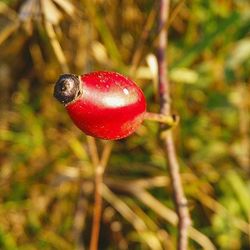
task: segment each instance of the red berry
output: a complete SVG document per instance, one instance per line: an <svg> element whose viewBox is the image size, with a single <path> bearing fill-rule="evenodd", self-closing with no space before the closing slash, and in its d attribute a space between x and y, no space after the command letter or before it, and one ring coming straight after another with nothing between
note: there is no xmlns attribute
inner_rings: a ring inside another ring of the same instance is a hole
<svg viewBox="0 0 250 250"><path fill-rule="evenodd" d="M136 130L143 120L144 114L146 110L146 103L144 95L141 89L131 80L115 72L106 72L100 71L83 75L79 77L71 74L66 74L61 76L56 83L54 91L54 95L60 102L64 104L70 116L77 127L87 134L99 138L113 140L120 139L128 136Z"/></svg>

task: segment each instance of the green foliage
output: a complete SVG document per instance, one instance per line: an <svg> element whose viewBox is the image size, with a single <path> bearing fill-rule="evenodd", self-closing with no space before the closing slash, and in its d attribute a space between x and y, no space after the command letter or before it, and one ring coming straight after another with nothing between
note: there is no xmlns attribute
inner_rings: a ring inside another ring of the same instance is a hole
<svg viewBox="0 0 250 250"><path fill-rule="evenodd" d="M0 188L0 250L73 249L79 242L88 247L90 237L93 206L93 169L85 136L72 124L65 111L52 97L53 85L59 74L67 70L78 75L97 69L116 71L130 75L142 88L146 96L149 110L158 112L159 108L154 75L157 33L156 25L157 11L157 1L99 1L84 0L80 1L48 0L45 5L34 6L40 1L0 1ZM249 249L250 187L249 91L250 53L249 29L250 25L250 3L246 0L212 1L182 1L176 16L170 16L168 56L173 112L179 114L181 120L174 132L185 192L188 197L193 226L190 232L190 249L223 249L228 250ZM104 204L100 244L100 249L175 249L176 235L176 219L164 152L159 142L158 124L146 121L133 136L115 143L105 176ZM172 1L170 15L174 12L180 1ZM102 149L106 142L98 141L98 151ZM154 20L147 23L150 12ZM147 32L143 31L147 24Z"/></svg>

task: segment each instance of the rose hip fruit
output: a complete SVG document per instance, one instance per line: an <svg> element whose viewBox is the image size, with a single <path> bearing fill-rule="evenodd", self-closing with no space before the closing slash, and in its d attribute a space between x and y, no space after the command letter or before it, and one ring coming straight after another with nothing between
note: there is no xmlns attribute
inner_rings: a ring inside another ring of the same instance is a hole
<svg viewBox="0 0 250 250"><path fill-rule="evenodd" d="M69 115L77 127L87 134L97 138L112 140L120 139L131 135L143 121L146 110L146 103L144 95L141 89L131 80L117 73L113 72L98 71L79 76L68 74L61 75L56 83L54 90L54 95L58 101L64 104Z"/></svg>

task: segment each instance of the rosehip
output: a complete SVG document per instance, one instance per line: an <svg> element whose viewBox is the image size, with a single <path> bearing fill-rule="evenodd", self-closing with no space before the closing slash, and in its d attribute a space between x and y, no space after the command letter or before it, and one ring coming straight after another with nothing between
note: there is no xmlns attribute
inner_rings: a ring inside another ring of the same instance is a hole
<svg viewBox="0 0 250 250"><path fill-rule="evenodd" d="M146 103L144 95L141 89L131 80L115 72L108 72L100 71L86 74L81 76L77 76L72 74L67 74L61 75L56 83L54 90L54 95L66 108L69 115L77 127L87 134L97 138L112 140L120 139L129 136L136 130L143 120L146 109Z"/></svg>

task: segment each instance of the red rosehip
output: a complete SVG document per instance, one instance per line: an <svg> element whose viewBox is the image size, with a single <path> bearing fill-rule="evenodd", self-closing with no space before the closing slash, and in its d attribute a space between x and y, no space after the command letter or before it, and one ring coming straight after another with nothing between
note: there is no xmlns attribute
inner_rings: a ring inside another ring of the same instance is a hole
<svg viewBox="0 0 250 250"><path fill-rule="evenodd" d="M86 74L78 77L78 76L71 74L67 74L61 75L56 83L54 91L54 95L60 102L64 104L71 118L77 127L87 134L97 138L112 140L120 139L129 136L136 130L143 120L146 109L146 103L144 95L141 89L131 80L115 72L106 72L100 71Z"/></svg>

